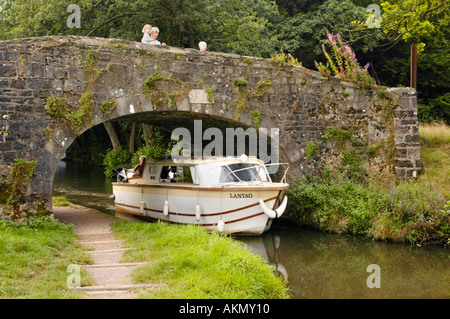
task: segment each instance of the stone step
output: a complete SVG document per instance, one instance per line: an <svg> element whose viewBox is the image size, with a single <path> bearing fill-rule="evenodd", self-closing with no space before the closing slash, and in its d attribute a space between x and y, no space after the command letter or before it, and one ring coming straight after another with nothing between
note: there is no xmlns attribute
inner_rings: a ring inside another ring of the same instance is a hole
<svg viewBox="0 0 450 319"><path fill-rule="evenodd" d="M114 240L115 238L113 233L111 232L103 232L101 233L87 234L79 235L79 241L88 242L103 241L110 240Z"/></svg>
<svg viewBox="0 0 450 319"><path fill-rule="evenodd" d="M112 263L108 264L106 263L104 264L84 265L83 268L87 270L95 279L96 285L103 286L107 286L127 283L131 274L136 267L146 264L147 263Z"/></svg>
<svg viewBox="0 0 450 319"><path fill-rule="evenodd" d="M131 267L138 266L148 264L145 262L139 262L135 263L116 263L97 265L99 264L87 265L82 265L82 267L87 269L94 268L112 268Z"/></svg>
<svg viewBox="0 0 450 319"><path fill-rule="evenodd" d="M115 291L120 291L134 289L142 289L157 288L163 285L164 284L129 284L119 285L115 284L117 285L103 285L93 286L77 287L74 289L79 290L88 291L95 292L93 291L101 292L106 291L104 292Z"/></svg>
<svg viewBox="0 0 450 319"><path fill-rule="evenodd" d="M118 240L106 240L102 241L90 241L88 242L84 241L80 241L80 244L86 247L94 248L96 251L100 251L116 249L120 248L122 241Z"/></svg>
<svg viewBox="0 0 450 319"><path fill-rule="evenodd" d="M118 249L101 250L89 251L89 253L94 254L105 254L109 253L122 252L132 250L135 248L116 248Z"/></svg>
<svg viewBox="0 0 450 319"><path fill-rule="evenodd" d="M114 264L119 263L121 259L123 256L123 252L128 251L134 249L132 248L115 248L117 249L102 250L88 251L88 252L91 256L94 262L94 264L102 265L107 264Z"/></svg>
<svg viewBox="0 0 450 319"><path fill-rule="evenodd" d="M104 240L102 241L80 241L80 243L87 246L90 245L106 244L113 243L121 243L121 240Z"/></svg>
<svg viewBox="0 0 450 319"><path fill-rule="evenodd" d="M100 265L109 264L114 264L119 263L123 256L123 251L121 250L117 251L113 250L110 250L106 251L91 251L89 252L94 262L94 264Z"/></svg>

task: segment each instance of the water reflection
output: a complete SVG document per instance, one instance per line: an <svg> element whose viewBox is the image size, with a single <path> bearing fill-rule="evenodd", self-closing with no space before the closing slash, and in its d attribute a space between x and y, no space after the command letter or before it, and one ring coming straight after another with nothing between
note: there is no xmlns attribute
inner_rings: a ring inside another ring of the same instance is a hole
<svg viewBox="0 0 450 319"><path fill-rule="evenodd" d="M270 232L254 238L244 237L239 238L252 250L265 258L287 279L294 298L439 298L448 298L450 291L450 275L449 268L450 262L448 250L442 247L422 247L373 241L357 237L323 233L294 227L284 222L279 222L274 223ZM369 288L367 284L368 277L372 275L373 271L368 272L367 267L373 263L380 267L380 288Z"/></svg>
<svg viewBox="0 0 450 319"><path fill-rule="evenodd" d="M247 244L249 249L265 258L288 283L294 298L437 298L450 298L450 256L446 248L434 246L421 247L373 241L357 237L323 233L295 227L280 220L275 220L270 231L260 236L242 237L237 239ZM53 189L54 196L63 195L70 201L77 204L94 208L106 213L115 214L113 202L109 197L112 192L111 181L105 178L102 170L83 167L69 163L62 162L54 178ZM380 278L381 288L368 288L367 279L373 273L367 272L367 267L372 264L380 266Z"/></svg>
<svg viewBox="0 0 450 319"><path fill-rule="evenodd" d="M99 210L99 211L113 215L115 214L114 202L109 197L112 193L112 180L106 178L101 168L95 167L88 167L70 162L60 161L53 182L53 196L64 196L70 202Z"/></svg>

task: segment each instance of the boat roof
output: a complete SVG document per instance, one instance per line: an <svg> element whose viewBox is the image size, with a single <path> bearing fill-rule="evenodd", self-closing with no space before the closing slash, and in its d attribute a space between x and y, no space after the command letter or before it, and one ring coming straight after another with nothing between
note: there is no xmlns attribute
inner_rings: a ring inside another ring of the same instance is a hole
<svg viewBox="0 0 450 319"><path fill-rule="evenodd" d="M263 161L254 156L250 156L232 157L231 156L225 157L208 156L206 157L181 157L177 159L168 158L157 160L151 160L146 162L146 164L171 165L189 164L194 165L205 164L218 163L222 162L223 163L244 163L248 162L264 164Z"/></svg>

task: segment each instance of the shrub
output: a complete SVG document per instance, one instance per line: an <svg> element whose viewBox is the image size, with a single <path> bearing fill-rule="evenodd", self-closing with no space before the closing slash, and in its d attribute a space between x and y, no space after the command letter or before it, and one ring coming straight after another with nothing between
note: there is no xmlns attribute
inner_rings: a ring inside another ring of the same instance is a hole
<svg viewBox="0 0 450 319"><path fill-rule="evenodd" d="M167 148L161 145L161 144L158 144L154 145L144 146L138 149L133 155L131 161L131 166L134 166L133 167L139 163L139 159L142 155L146 156L147 160L156 159L161 158L167 155Z"/></svg>
<svg viewBox="0 0 450 319"><path fill-rule="evenodd" d="M390 189L375 185L371 185L344 178L332 182L329 178L309 178L299 179L293 185L292 189L288 191L291 205L289 216L300 225L331 232L363 235L383 240L387 239L415 243L447 241L450 236L449 220L450 216L448 207L442 210L445 204L445 199L443 195L430 189L428 185L405 181Z"/></svg>
<svg viewBox="0 0 450 319"><path fill-rule="evenodd" d="M447 124L450 124L450 93L446 93L438 97L427 102L418 102L418 117L421 122L430 123L434 121L443 121Z"/></svg>
<svg viewBox="0 0 450 319"><path fill-rule="evenodd" d="M352 82L363 88L371 88L376 85L375 80L371 78L368 72L369 62L363 68L359 64L355 54L350 46L344 42L340 34L334 35L327 30L327 42L332 48L331 54L328 53L324 44L322 46L323 52L328 62L326 66L315 61L315 65L320 72L327 76L332 75L346 81Z"/></svg>
<svg viewBox="0 0 450 319"><path fill-rule="evenodd" d="M107 177L111 177L114 176L112 170L126 165L127 164L130 157L130 153L126 150L125 150L121 148L117 151L113 149L108 150L104 158L103 163L105 167L105 168L104 172Z"/></svg>

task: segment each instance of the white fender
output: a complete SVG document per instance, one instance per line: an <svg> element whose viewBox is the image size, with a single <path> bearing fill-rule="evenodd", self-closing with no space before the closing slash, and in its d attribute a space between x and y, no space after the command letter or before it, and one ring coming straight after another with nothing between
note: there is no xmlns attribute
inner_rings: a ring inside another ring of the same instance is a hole
<svg viewBox="0 0 450 319"><path fill-rule="evenodd" d="M288 274L286 268L281 263L277 263L278 262L274 263L269 264L274 267L276 272L277 270L283 277L285 281L288 281Z"/></svg>
<svg viewBox="0 0 450 319"><path fill-rule="evenodd" d="M287 204L287 196L284 196L284 198L282 202L277 209L273 210L267 207L267 206L263 200L261 199L259 199L259 201L260 205L264 212L268 217L273 219L276 218L280 217L284 212L286 208Z"/></svg>
<svg viewBox="0 0 450 319"><path fill-rule="evenodd" d="M169 203L167 199L166 199L164 203L164 205L163 212L164 216L168 216L169 212Z"/></svg>
<svg viewBox="0 0 450 319"><path fill-rule="evenodd" d="M144 205L145 207L145 201L142 200L140 203L140 212L141 214L145 214Z"/></svg>
<svg viewBox="0 0 450 319"><path fill-rule="evenodd" d="M223 232L225 229L225 224L223 220L222 219L221 217L219 221L218 220L217 228L219 232Z"/></svg>
<svg viewBox="0 0 450 319"><path fill-rule="evenodd" d="M197 203L195 207L196 215L196 220L199 221L200 221L201 215L201 208L199 204Z"/></svg>

